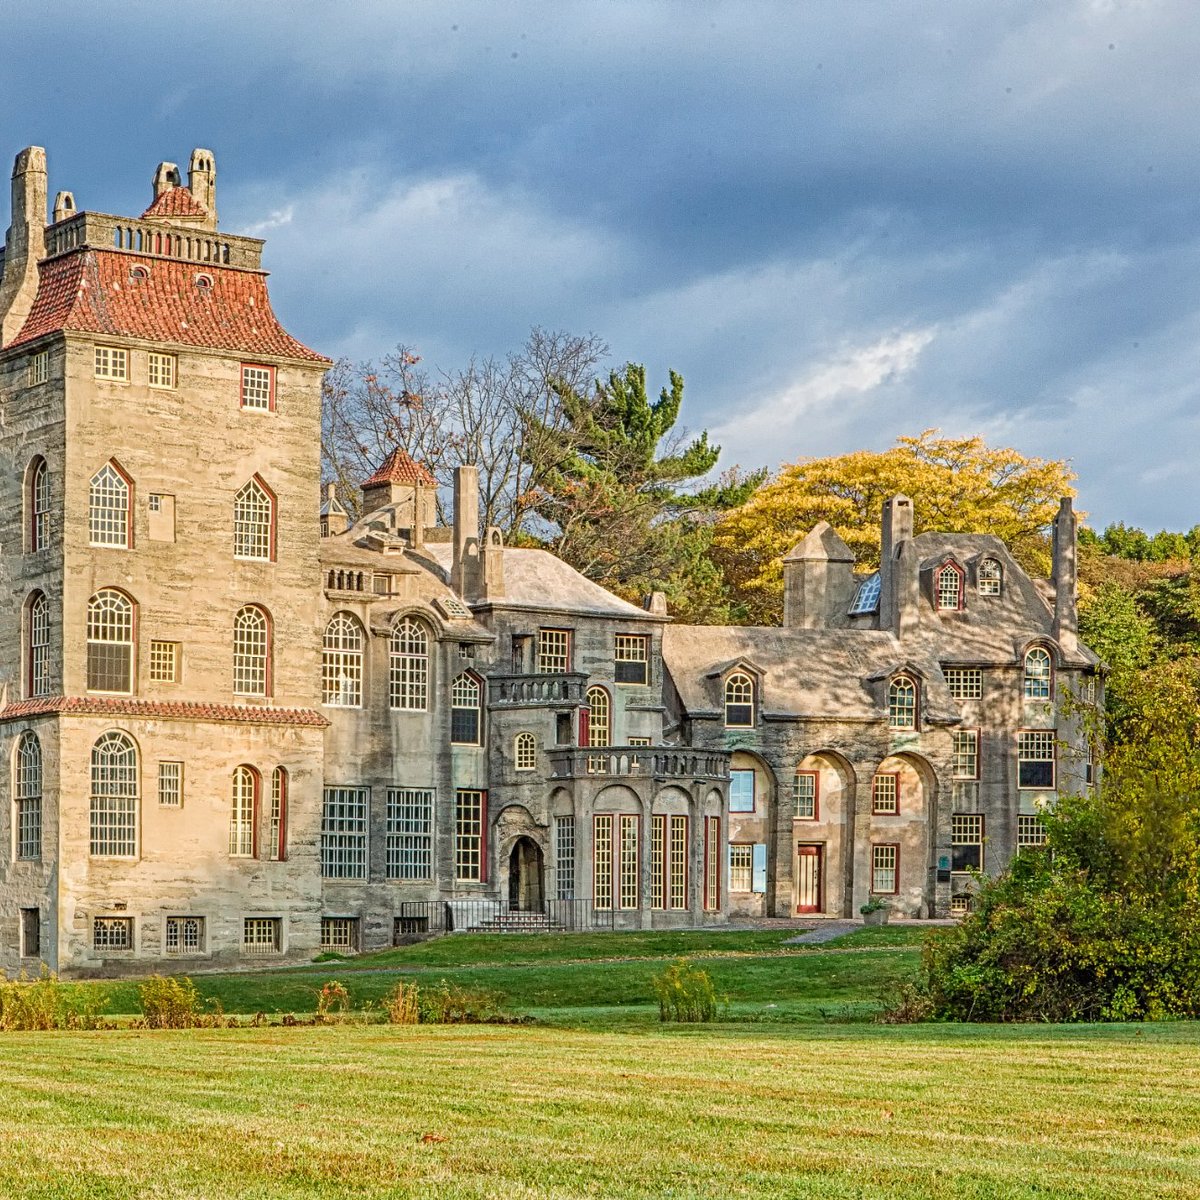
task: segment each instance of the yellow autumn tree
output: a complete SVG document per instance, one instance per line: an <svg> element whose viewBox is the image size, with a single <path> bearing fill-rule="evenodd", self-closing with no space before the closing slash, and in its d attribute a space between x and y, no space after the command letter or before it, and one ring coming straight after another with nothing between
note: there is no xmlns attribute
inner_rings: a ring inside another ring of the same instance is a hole
<svg viewBox="0 0 1200 1200"><path fill-rule="evenodd" d="M859 570L878 567L882 505L888 497L902 492L914 501L916 532L939 531L990 533L1000 538L1031 573L1045 575L1049 568L1048 530L1062 496L1074 495L1074 474L1065 461L1027 457L1013 449L989 447L981 437L943 438L934 428L913 437L898 438L896 445L882 452L861 451L834 457L805 459L785 467L742 506L722 516L713 533L713 556L723 571L732 599L750 622L777 623L782 609L782 556L821 520L827 520L855 553Z"/></svg>

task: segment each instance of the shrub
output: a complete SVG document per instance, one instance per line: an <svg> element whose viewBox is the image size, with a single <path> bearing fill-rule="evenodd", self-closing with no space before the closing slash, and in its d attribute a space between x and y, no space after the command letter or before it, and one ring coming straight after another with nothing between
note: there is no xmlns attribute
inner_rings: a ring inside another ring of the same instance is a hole
<svg viewBox="0 0 1200 1200"><path fill-rule="evenodd" d="M139 986L139 1000L146 1028L173 1029L193 1028L203 1023L202 1003L194 983L187 977L166 977L154 974Z"/></svg>
<svg viewBox="0 0 1200 1200"><path fill-rule="evenodd" d="M660 1022L708 1022L716 1019L717 1001L712 982L707 972L693 967L686 959L681 959L651 980L659 1004Z"/></svg>
<svg viewBox="0 0 1200 1200"><path fill-rule="evenodd" d="M407 984L399 980L390 991L386 993L382 999L382 1005L389 1024L412 1025L418 1023L420 1014L419 1007L419 990L416 984Z"/></svg>
<svg viewBox="0 0 1200 1200"><path fill-rule="evenodd" d="M465 988L442 979L436 986L415 989L420 1023L437 1024L485 1023L503 1018L502 999L499 993L481 989Z"/></svg>
<svg viewBox="0 0 1200 1200"><path fill-rule="evenodd" d="M349 1008L349 995L345 986L338 981L332 980L324 984L317 996L317 1019L324 1023L339 1023L344 1020Z"/></svg>
<svg viewBox="0 0 1200 1200"><path fill-rule="evenodd" d="M0 1031L38 1031L62 1029L96 1029L101 1023L98 1013L106 999L98 993L78 992L58 980L57 976L43 967L38 979L29 980L24 973L15 981L6 981L0 975Z"/></svg>

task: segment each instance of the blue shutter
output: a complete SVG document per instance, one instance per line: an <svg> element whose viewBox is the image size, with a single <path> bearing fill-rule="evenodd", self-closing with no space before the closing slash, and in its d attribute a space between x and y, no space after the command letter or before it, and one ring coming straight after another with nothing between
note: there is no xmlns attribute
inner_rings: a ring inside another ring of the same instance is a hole
<svg viewBox="0 0 1200 1200"><path fill-rule="evenodd" d="M765 893L767 889L767 846L763 844L754 844L752 854L752 891L756 893Z"/></svg>

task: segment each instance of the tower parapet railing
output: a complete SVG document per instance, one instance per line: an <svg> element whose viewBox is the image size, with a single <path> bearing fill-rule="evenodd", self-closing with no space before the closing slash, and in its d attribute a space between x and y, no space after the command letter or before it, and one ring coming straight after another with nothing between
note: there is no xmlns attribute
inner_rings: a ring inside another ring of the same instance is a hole
<svg viewBox="0 0 1200 1200"><path fill-rule="evenodd" d="M54 257L85 246L95 249L112 249L143 255L183 260L201 265L224 266L253 270L261 269L262 240L175 225L85 211L46 228L46 257Z"/></svg>

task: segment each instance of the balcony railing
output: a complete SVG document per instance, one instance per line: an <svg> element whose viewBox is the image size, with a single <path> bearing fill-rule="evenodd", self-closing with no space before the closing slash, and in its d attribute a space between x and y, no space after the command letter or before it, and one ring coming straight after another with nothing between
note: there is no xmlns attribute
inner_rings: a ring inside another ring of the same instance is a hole
<svg viewBox="0 0 1200 1200"><path fill-rule="evenodd" d="M461 931L507 933L543 933L611 929L614 925L614 912L596 909L590 899L547 899L523 907L497 899L402 902L399 916L394 917L394 941L398 943L404 938L418 935Z"/></svg>
<svg viewBox="0 0 1200 1200"><path fill-rule="evenodd" d="M641 777L657 779L697 779L726 780L729 775L729 753L659 747L605 747L603 748L552 750L548 754L553 778L577 778L589 776Z"/></svg>
<svg viewBox="0 0 1200 1200"><path fill-rule="evenodd" d="M488 679L489 707L508 706L582 705L584 701L588 675L581 673L542 674L525 673L521 674L491 675Z"/></svg>

